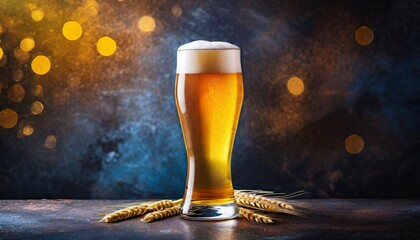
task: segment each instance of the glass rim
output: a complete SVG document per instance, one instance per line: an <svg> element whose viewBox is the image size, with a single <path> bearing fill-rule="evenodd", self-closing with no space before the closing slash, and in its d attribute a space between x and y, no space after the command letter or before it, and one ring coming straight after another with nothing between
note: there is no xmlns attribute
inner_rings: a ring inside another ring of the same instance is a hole
<svg viewBox="0 0 420 240"><path fill-rule="evenodd" d="M204 51L219 50L236 50L240 51L240 48L216 48L218 49L212 48L214 49L210 48L206 48L202 49L184 49L178 50L177 48L177 52L180 51L198 51L202 50Z"/></svg>

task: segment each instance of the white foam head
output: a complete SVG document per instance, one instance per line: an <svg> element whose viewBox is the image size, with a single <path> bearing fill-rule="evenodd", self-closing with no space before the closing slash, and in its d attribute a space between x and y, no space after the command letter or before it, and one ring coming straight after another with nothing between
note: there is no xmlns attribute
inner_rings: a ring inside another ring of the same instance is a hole
<svg viewBox="0 0 420 240"><path fill-rule="evenodd" d="M178 48L177 55L177 68L176 73L180 74L209 73L241 73L240 50L238 46L225 42L213 42L198 40L183 45Z"/></svg>

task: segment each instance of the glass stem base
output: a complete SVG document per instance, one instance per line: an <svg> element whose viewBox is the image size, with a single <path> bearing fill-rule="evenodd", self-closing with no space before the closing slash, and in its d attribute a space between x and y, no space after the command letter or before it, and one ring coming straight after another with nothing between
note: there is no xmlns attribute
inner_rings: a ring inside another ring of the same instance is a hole
<svg viewBox="0 0 420 240"><path fill-rule="evenodd" d="M220 205L205 205L183 204L182 209L180 216L185 219L189 220L208 221L226 220L236 218L238 215L238 207L236 202Z"/></svg>

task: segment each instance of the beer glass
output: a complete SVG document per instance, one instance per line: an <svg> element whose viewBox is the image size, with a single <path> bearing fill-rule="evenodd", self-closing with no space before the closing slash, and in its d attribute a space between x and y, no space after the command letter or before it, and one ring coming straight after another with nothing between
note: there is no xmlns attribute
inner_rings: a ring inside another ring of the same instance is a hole
<svg viewBox="0 0 420 240"><path fill-rule="evenodd" d="M237 46L223 42L195 41L181 46L177 52L177 64L175 90L175 98L188 158L188 172L181 213L181 217L193 220L219 220L236 218L238 212L238 208L235 200L231 177L231 155L243 98L243 84L240 57L240 50Z"/></svg>

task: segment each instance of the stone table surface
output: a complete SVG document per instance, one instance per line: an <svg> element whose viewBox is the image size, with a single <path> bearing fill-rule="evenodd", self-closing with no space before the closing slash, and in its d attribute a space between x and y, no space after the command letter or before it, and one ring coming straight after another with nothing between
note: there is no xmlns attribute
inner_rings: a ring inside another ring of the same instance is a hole
<svg viewBox="0 0 420 240"><path fill-rule="evenodd" d="M123 207L130 203L139 202L134 200L76 200L59 199L55 200L0 200L0 239L220 239L224 240L237 239L420 239L420 200L342 199L295 200L294 202L312 210L311 217L304 218L282 215L277 223L270 225L258 224L241 219L213 222L201 222L184 220L177 216L151 223L144 223L137 218L117 223L109 224L97 222L104 213L119 207Z"/></svg>

